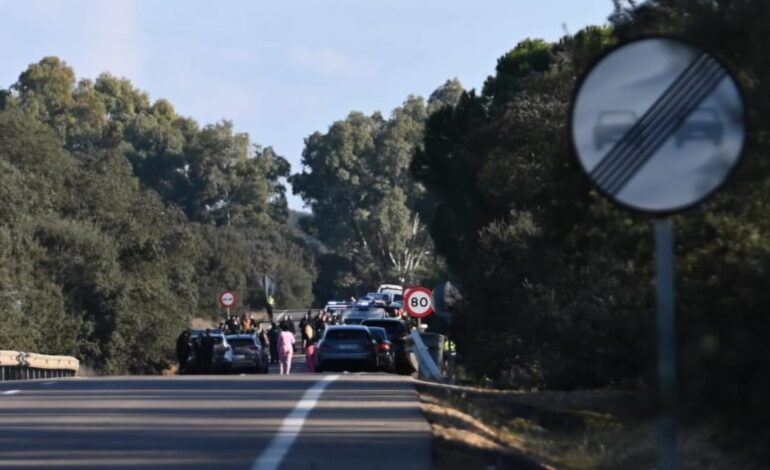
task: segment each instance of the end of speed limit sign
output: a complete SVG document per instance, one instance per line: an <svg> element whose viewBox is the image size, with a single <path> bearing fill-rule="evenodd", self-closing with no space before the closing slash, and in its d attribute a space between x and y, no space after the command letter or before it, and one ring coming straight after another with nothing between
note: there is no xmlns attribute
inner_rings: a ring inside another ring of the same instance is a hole
<svg viewBox="0 0 770 470"><path fill-rule="evenodd" d="M404 299L406 311L409 315L416 318L423 318L433 313L433 310L431 298L431 291L422 287L409 288Z"/></svg>

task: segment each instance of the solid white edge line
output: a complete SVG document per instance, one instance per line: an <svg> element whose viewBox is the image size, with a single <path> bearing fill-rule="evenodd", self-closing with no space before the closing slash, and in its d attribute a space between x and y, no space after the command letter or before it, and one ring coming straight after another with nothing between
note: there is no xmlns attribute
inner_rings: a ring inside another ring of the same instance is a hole
<svg viewBox="0 0 770 470"><path fill-rule="evenodd" d="M251 467L252 470L274 470L278 468L298 436L310 411L315 407L326 387L332 382L338 379L340 375L329 375L318 381L306 391L294 408L283 421L280 428L275 436Z"/></svg>

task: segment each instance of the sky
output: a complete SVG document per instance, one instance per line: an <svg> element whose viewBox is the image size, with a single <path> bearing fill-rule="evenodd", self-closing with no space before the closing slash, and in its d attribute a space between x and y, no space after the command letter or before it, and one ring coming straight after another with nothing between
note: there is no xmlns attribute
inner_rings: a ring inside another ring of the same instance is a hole
<svg viewBox="0 0 770 470"><path fill-rule="evenodd" d="M9 87L29 64L53 54L72 66L79 78L94 78L103 71L126 77L154 99L167 98L181 115L193 117L202 125L229 118L240 132L248 132L253 142L272 147L291 162L294 172L300 169L304 138L316 131L325 132L331 124L353 111L389 113L411 94L426 96L448 79L457 77L466 88L480 88L488 75L493 74L497 58L527 37L555 41L566 32L573 33L588 25L604 24L612 9L612 0L227 0L0 0L4 23L0 33L0 87ZM298 210L304 207L300 197L289 195L289 206Z"/></svg>

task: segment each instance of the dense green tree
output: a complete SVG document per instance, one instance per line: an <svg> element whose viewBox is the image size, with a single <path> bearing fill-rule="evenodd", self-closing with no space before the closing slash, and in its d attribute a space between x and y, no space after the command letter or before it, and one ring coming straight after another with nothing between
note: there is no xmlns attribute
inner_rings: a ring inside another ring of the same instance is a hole
<svg viewBox="0 0 770 470"><path fill-rule="evenodd" d="M306 139L303 154L303 172L291 176L293 188L313 210L313 217L308 222L308 231L335 252L335 256L325 255L320 276L325 279L337 279L338 283L322 293L317 290L317 294L326 297L369 289L381 282L391 281L413 284L429 275L433 263L432 244L420 215L429 203L423 186L414 180L409 170L413 153L422 145L424 129L429 110L437 110L454 104L462 89L457 80L451 80L435 91L427 104L420 97L410 97L386 119L378 112L370 116L355 112L342 121L335 122L325 134L317 132ZM352 273L336 269L352 269Z"/></svg>
<svg viewBox="0 0 770 470"><path fill-rule="evenodd" d="M278 305L302 307L310 304L315 271L311 255L290 231L283 179L290 174L289 164L271 148L252 145L247 134L236 133L228 120L201 128L193 120L178 116L169 101L152 101L127 80L103 74L96 79L76 82L73 70L56 57L47 57L25 70L14 85L3 91L0 106L0 275L0 314L4 327L0 337L0 348L76 355L87 364L105 372L157 372L169 364L176 336L194 316L217 316L216 296L223 288L236 288L247 309L261 306L264 300L257 280L267 272L279 281Z"/></svg>

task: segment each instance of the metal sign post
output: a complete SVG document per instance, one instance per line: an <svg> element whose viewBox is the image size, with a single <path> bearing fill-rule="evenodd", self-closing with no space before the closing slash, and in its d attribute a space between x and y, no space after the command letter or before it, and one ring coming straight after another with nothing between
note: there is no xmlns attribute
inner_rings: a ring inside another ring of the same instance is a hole
<svg viewBox="0 0 770 470"><path fill-rule="evenodd" d="M674 273L674 228L670 215L695 206L714 193L725 183L741 158L745 139L745 109L742 92L729 72L715 57L693 46L672 38L658 37L633 41L615 48L596 63L581 81L572 108L572 145L581 167L598 190L611 201L623 207L656 216L655 226L659 393L660 411L660 470L679 469L676 424L677 401L675 282Z"/></svg>
<svg viewBox="0 0 770 470"><path fill-rule="evenodd" d="M659 393L662 410L660 422L661 469L679 469L677 446L677 419L676 335L675 288L674 261L674 227L671 218L660 218L655 221L656 291L657 301L658 359Z"/></svg>

